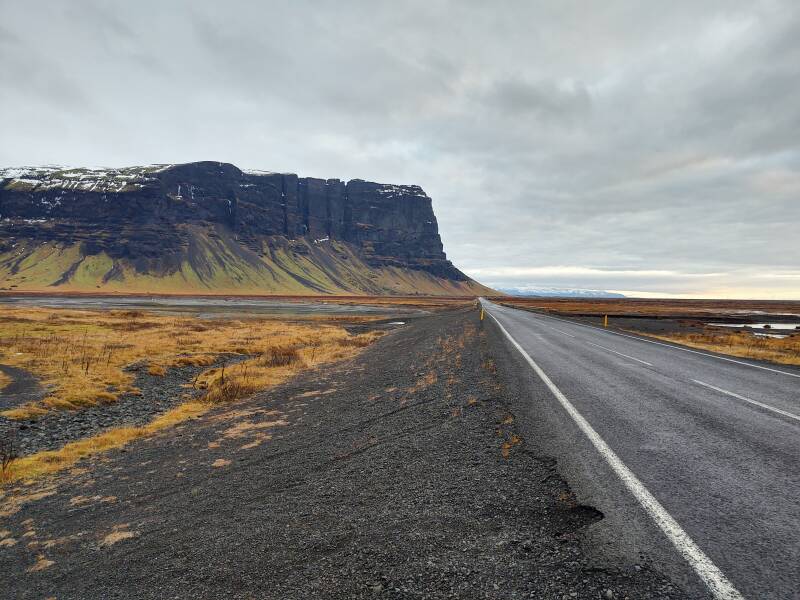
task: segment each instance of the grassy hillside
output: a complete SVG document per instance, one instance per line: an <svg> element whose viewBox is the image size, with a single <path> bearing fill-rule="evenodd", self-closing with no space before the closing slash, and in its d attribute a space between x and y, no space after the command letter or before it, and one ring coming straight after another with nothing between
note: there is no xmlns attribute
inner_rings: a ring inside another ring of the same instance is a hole
<svg viewBox="0 0 800 600"><path fill-rule="evenodd" d="M194 228L188 233L189 244L179 253L155 259L115 259L104 253L88 255L83 244L62 245L31 240L20 241L10 250L0 254L0 290L12 291L129 293L276 294L307 295L332 294L371 294L475 295L493 292L473 281L458 281L437 277L427 271L395 267L374 267L369 265L352 245L332 240L318 241L304 239L266 238L244 242L233 239L224 229Z"/></svg>

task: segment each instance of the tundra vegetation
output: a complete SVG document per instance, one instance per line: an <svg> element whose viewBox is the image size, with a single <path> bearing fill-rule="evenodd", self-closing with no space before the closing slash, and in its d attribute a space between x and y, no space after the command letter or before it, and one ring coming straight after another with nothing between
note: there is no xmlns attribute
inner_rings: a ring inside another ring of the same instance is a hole
<svg viewBox="0 0 800 600"><path fill-rule="evenodd" d="M791 301L729 300L605 299L502 298L497 298L501 303L512 307L542 312L564 317L597 318L608 315L612 325L624 322L623 329L636 334L644 335L700 349L739 357L769 361L784 364L800 365L800 330L788 332L784 338L756 336L753 332L722 328L707 324L705 320L723 317L739 321L748 317L759 320L783 320L788 316L793 317L800 312L800 303ZM636 324L649 322L671 324L660 332L651 331Z"/></svg>
<svg viewBox="0 0 800 600"><path fill-rule="evenodd" d="M42 452L11 461L3 470L3 479L7 481L33 477L69 466L83 456L121 445L201 414L216 404L234 401L286 380L302 370L353 356L379 336L378 331L352 336L337 320L323 321L313 319L290 322L267 318L241 319L204 319L131 311L81 311L34 308L9 308L0 313L0 363L25 368L39 377L48 391L43 400L4 410L0 415L9 419L31 419L52 410L79 410L83 407L115 402L121 394L136 394L134 365L138 365L152 376L163 376L170 368L183 365L208 367L186 386L196 391L184 403L158 416L144 427L115 427L95 436L67 444L59 450Z"/></svg>
<svg viewBox="0 0 800 600"><path fill-rule="evenodd" d="M628 317L632 316L660 318L696 318L701 319L723 315L742 317L751 314L762 318L766 315L795 314L800 310L800 301L760 300L714 300L627 298L593 299L521 297L493 297L491 299L516 308L538 310L566 316L600 316L607 314L612 317Z"/></svg>
<svg viewBox="0 0 800 600"><path fill-rule="evenodd" d="M760 337L746 332L713 331L709 327L709 331L701 333L682 333L678 332L664 335L649 335L657 338L704 350L740 357L769 361L783 364L800 365L800 334L791 335L785 338Z"/></svg>

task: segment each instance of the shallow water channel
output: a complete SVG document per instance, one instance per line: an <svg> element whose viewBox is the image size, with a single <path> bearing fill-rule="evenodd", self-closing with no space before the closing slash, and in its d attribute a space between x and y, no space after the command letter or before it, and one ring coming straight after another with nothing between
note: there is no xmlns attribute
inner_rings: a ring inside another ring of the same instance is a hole
<svg viewBox="0 0 800 600"><path fill-rule="evenodd" d="M167 314L188 315L203 318L240 318L250 316L273 315L361 315L406 315L423 314L427 312L417 308L392 305L387 306L313 301L257 298L196 297L87 296L0 296L0 309L5 306L23 306L70 309L89 309L146 310Z"/></svg>

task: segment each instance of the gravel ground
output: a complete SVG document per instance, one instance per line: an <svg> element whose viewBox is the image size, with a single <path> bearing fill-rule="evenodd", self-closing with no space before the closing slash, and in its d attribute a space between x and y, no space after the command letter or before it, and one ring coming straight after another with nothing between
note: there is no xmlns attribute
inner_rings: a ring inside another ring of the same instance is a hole
<svg viewBox="0 0 800 600"><path fill-rule="evenodd" d="M599 566L583 546L581 533L603 517L594 508L578 505L552 460L518 430L508 394L496 372L474 310L424 317L386 336L355 359L305 375L244 402L222 408L172 430L79 465L73 472L5 497L0 513L0 573L4 573L4 593L15 598L345 598L684 598L681 591L644 565Z"/></svg>
<svg viewBox="0 0 800 600"><path fill-rule="evenodd" d="M141 390L142 396L127 394L121 395L116 402L98 405L78 410L61 411L55 410L35 419L21 421L6 419L0 415L0 436L12 436L21 456L44 450L56 449L71 441L97 434L110 427L143 425L159 414L183 402L182 395L195 395L200 393L184 386L208 367L185 366L169 369L164 376L155 376L147 374L147 365L139 364L130 368L136 375L134 385ZM248 357L235 355L229 358L228 364L234 364Z"/></svg>
<svg viewBox="0 0 800 600"><path fill-rule="evenodd" d="M45 392L38 380L33 374L26 370L8 365L4 365L0 364L0 372L7 376L12 380L7 385L0 388L0 410L11 408L23 403L35 401L41 399Z"/></svg>

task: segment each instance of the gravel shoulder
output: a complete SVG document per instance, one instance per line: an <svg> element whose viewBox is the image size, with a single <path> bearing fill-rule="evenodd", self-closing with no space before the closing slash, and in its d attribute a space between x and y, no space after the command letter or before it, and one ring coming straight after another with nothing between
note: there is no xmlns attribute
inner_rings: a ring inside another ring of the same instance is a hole
<svg viewBox="0 0 800 600"><path fill-rule="evenodd" d="M602 513L578 502L550 456L518 426L518 398L495 367L492 342L473 311L452 311L418 319L385 336L355 359L308 373L238 404L221 408L159 435L81 463L70 472L0 498L0 572L4 573L4 593L17 598L330 598L684 598L683 592L648 566L597 559L597 549L586 548L586 533L603 520Z"/></svg>

